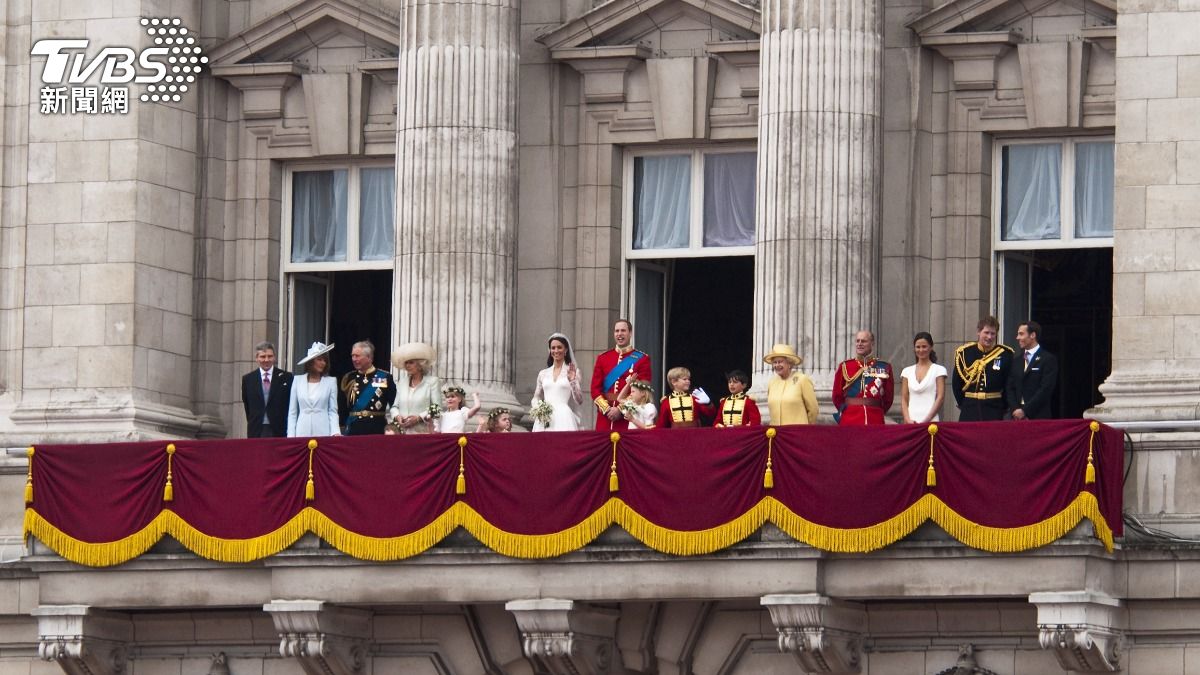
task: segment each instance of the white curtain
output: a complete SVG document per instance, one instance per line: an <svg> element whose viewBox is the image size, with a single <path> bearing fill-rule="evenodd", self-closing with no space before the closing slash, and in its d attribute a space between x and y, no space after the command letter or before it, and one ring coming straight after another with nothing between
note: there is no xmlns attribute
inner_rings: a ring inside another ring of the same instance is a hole
<svg viewBox="0 0 1200 675"><path fill-rule="evenodd" d="M324 262L346 260L347 202L347 170L342 170L294 172L293 176L292 195L292 262Z"/></svg>
<svg viewBox="0 0 1200 675"><path fill-rule="evenodd" d="M1057 144L1026 144L1005 146L1003 153L1003 190L1002 215L1003 223L1002 238L1007 241L1054 239L1060 237L1060 195L1061 145Z"/></svg>
<svg viewBox="0 0 1200 675"><path fill-rule="evenodd" d="M690 177L691 155L635 157L634 162L634 218L633 249L687 248L689 244L690 201Z"/></svg>
<svg viewBox="0 0 1200 675"><path fill-rule="evenodd" d="M704 247L740 246L754 245L756 153L752 152L737 153L706 154L704 173Z"/></svg>
<svg viewBox="0 0 1200 675"><path fill-rule="evenodd" d="M360 171L361 188L360 211L360 260L388 260L394 256L394 215L395 193L395 170L391 167L365 168Z"/></svg>
<svg viewBox="0 0 1200 675"><path fill-rule="evenodd" d="M1076 144L1075 203L1075 236L1084 238L1113 236L1114 159L1112 142L1094 142Z"/></svg>

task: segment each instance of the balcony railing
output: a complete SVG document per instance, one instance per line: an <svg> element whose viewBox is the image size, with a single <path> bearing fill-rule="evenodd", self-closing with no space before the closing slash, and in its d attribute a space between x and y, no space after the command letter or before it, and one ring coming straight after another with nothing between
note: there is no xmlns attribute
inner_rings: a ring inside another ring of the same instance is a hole
<svg viewBox="0 0 1200 675"><path fill-rule="evenodd" d="M158 442L35 446L29 456L24 529L63 558L90 566L114 565L135 558L169 535L195 554L218 561L243 562L275 555L310 532L349 556L370 560L394 560L421 554L462 527L491 550L515 558L545 558L580 549L616 524L650 549L673 555L703 555L745 540L768 523L795 540L829 552L867 552L888 546L930 521L961 543L987 551L1020 551L1051 543L1087 519L1107 549L1121 533L1122 431L1086 420L849 427L813 426L601 432L350 437Z"/></svg>

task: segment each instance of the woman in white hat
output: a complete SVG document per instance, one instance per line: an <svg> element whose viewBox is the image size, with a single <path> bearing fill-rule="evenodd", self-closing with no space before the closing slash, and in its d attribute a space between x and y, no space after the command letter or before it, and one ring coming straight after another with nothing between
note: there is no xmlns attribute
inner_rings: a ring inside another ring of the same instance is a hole
<svg viewBox="0 0 1200 675"><path fill-rule="evenodd" d="M768 386L768 406L771 425L798 424L816 424L818 409L814 386L811 380L806 374L796 371L802 360L789 344L775 344L770 352L764 357L764 361L772 366L776 377L771 377Z"/></svg>
<svg viewBox="0 0 1200 675"><path fill-rule="evenodd" d="M430 419L429 409L433 406L442 407L441 388L439 379L431 374L431 366L435 359L434 349L430 345L420 342L413 342L398 346L392 355L392 362L400 371L396 378L396 396L393 406L387 411L388 422L404 434L425 433L431 431L427 423Z"/></svg>
<svg viewBox="0 0 1200 675"><path fill-rule="evenodd" d="M291 389L287 430L288 437L341 436L338 420L337 386L335 378L326 374L329 369L328 352L334 348L333 344L326 345L320 341L312 343L305 357L298 362L297 366L303 366L306 376L303 380L297 379Z"/></svg>

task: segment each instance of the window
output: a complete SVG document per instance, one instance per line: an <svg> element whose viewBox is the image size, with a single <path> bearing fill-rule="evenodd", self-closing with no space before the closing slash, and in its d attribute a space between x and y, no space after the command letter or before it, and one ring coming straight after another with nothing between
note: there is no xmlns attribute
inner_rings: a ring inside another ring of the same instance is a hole
<svg viewBox="0 0 1200 675"><path fill-rule="evenodd" d="M394 254L395 175L393 166L352 166L346 167L292 169L288 175L285 203L290 227L285 229L288 240L286 271L306 271L339 269L390 268Z"/></svg>
<svg viewBox="0 0 1200 675"><path fill-rule="evenodd" d="M284 175L282 240L283 304L287 312L282 343L289 352L281 355L285 363L294 363L313 341L352 342L367 336L381 346L389 343L391 318L390 292L394 253L395 169L391 161L334 165L290 166ZM371 297L365 306L355 305L354 300L365 293ZM336 371L344 354L339 351L331 365Z"/></svg>
<svg viewBox="0 0 1200 675"><path fill-rule="evenodd" d="M1114 174L1113 143L1111 139L1081 138L1073 139L1037 141L1008 141L1000 143L995 160L995 242L997 250L1103 247L1112 245L1113 219L1113 182Z"/></svg>
<svg viewBox="0 0 1200 675"><path fill-rule="evenodd" d="M720 149L664 150L632 152L626 156L626 185L630 186L626 203L626 255L630 258L661 258L715 255L753 255L754 236L756 152L747 148Z"/></svg>

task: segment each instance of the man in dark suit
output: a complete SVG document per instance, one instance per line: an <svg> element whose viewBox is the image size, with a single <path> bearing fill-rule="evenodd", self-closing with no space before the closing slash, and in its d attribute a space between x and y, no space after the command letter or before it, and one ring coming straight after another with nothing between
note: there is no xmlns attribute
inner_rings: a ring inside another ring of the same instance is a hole
<svg viewBox="0 0 1200 675"><path fill-rule="evenodd" d="M1008 398L1013 419L1052 419L1051 400L1057 385L1058 365L1056 357L1039 346L1041 326L1032 320L1019 325L1016 338L1021 350L1019 357L1013 361L1012 370L1008 379Z"/></svg>
<svg viewBox="0 0 1200 675"><path fill-rule="evenodd" d="M286 436L288 411L293 374L275 367L276 358L274 345L269 342L260 342L254 349L258 368L244 375L242 383L242 399L247 421L247 434L249 438Z"/></svg>

